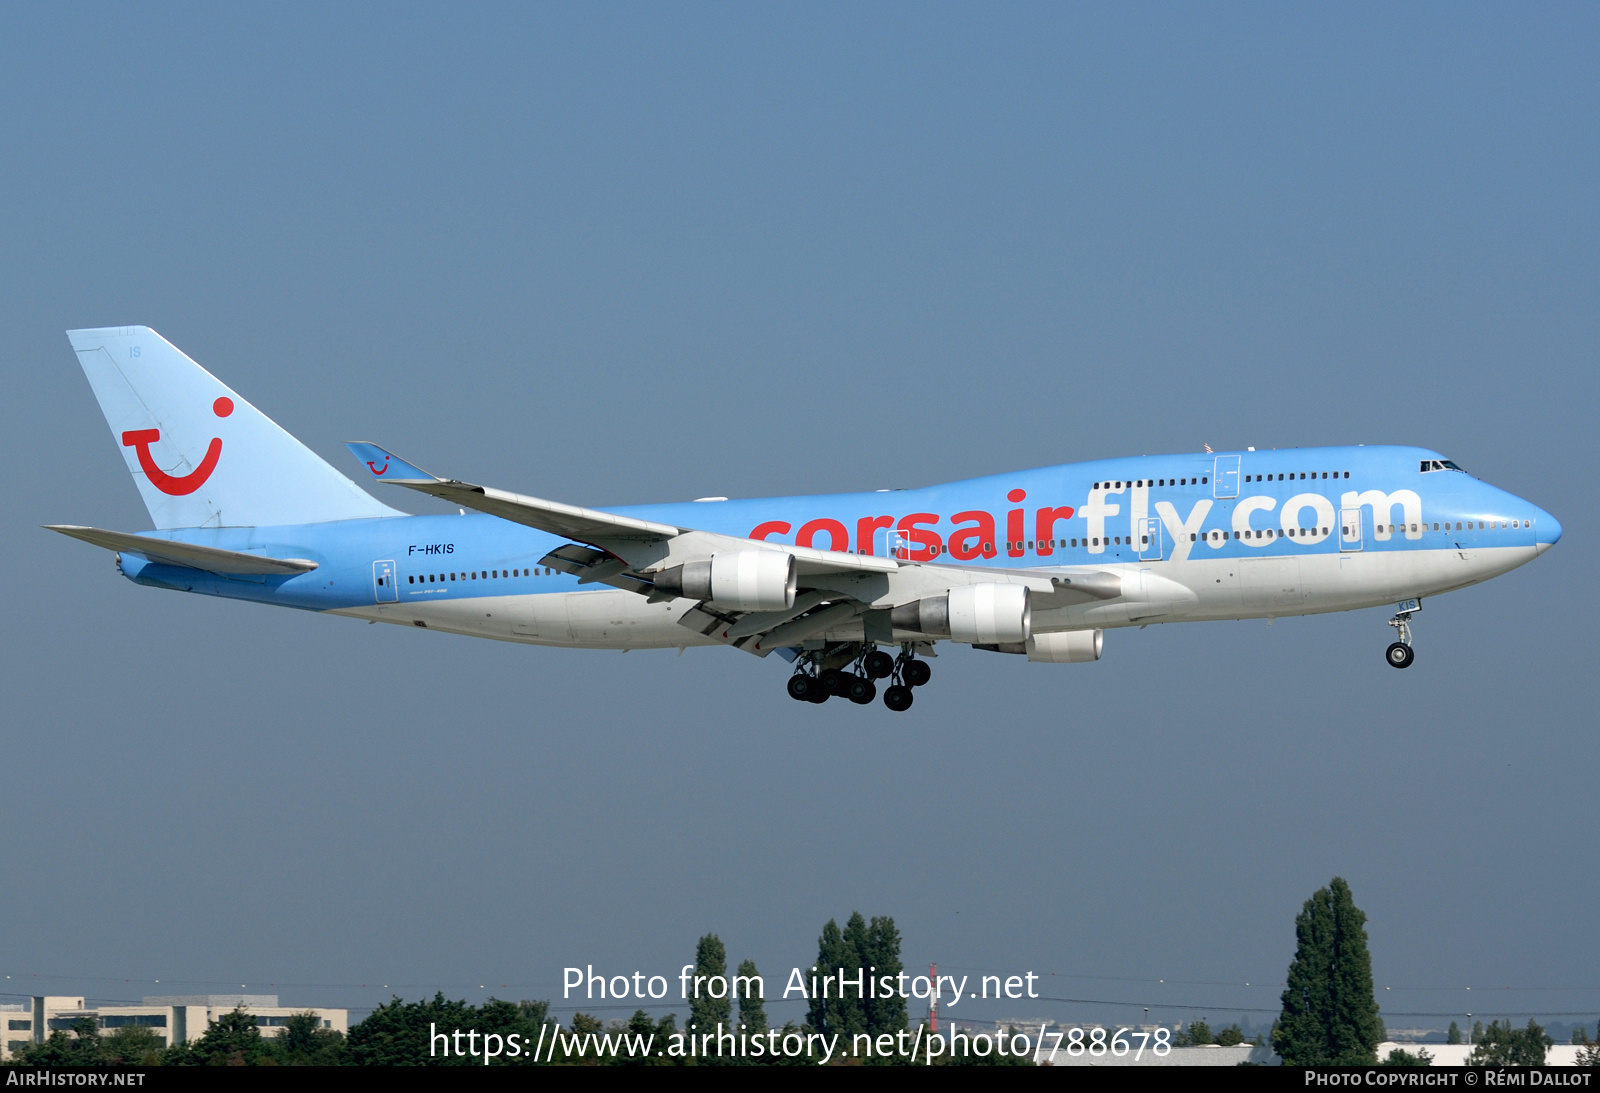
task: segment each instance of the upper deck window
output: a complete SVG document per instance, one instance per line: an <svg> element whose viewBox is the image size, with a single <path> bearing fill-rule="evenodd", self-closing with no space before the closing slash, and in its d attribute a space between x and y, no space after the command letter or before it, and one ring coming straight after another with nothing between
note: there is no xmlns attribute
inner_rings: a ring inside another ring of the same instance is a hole
<svg viewBox="0 0 1600 1093"><path fill-rule="evenodd" d="M1460 467L1450 460L1426 459L1420 461L1420 473L1426 473L1438 471L1449 470L1465 473Z"/></svg>

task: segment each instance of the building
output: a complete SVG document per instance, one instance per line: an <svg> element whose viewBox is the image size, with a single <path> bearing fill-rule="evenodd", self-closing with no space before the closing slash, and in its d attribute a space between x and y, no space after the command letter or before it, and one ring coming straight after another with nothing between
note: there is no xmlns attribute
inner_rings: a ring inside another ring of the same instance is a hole
<svg viewBox="0 0 1600 1093"><path fill-rule="evenodd" d="M30 1045L44 1042L55 1031L70 1032L74 1022L93 1017L103 1034L130 1026L150 1028L167 1047L201 1037L211 1023L238 1008L254 1017L264 1036L280 1035L294 1014L315 1013L322 1028L348 1033L348 1009L279 1006L278 995L229 994L184 996L146 996L140 1004L87 1007L83 996L35 996L21 1004L0 1004L0 1062L12 1059L16 1052Z"/></svg>

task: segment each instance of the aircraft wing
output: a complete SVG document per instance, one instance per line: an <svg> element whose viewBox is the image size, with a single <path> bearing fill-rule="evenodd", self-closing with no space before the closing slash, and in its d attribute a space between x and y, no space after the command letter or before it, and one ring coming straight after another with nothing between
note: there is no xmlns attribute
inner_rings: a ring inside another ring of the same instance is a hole
<svg viewBox="0 0 1600 1093"><path fill-rule="evenodd" d="M679 620L680 624L715 640L761 655L805 641L862 615L869 629L888 642L891 626L886 601L895 604L945 592L952 586L995 582L1025 585L1044 607L1120 597L1120 575L1076 567L1050 572L981 568L935 563L910 563L891 558L779 544L662 523L541 499L432 475L368 442L346 444L378 479L572 540L546 554L538 563L578 577L580 584L600 583L650 596L653 601L687 598L701 601ZM789 609L761 611L733 610L700 596L656 587L664 571L726 552L779 551L793 557L799 593Z"/></svg>
<svg viewBox="0 0 1600 1093"><path fill-rule="evenodd" d="M797 575L808 576L842 573L885 574L896 572L901 564L893 559L786 545L782 546L580 507L434 476L367 442L351 442L346 445L381 480L587 544L614 556L619 574L623 569L659 568L705 557L717 550L748 549L781 550L795 557Z"/></svg>
<svg viewBox="0 0 1600 1093"><path fill-rule="evenodd" d="M303 559L282 559L95 528L67 525L45 525L47 529L117 552L141 555L151 562L180 566L223 575L295 575L315 570L318 563Z"/></svg>

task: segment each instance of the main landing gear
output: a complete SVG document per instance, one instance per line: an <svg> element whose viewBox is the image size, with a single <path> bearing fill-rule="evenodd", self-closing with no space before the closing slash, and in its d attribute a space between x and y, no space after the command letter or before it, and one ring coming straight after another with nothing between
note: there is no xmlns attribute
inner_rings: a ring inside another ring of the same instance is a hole
<svg viewBox="0 0 1600 1093"><path fill-rule="evenodd" d="M804 654L796 660L796 669L785 685L789 695L798 701L821 703L836 695L861 705L870 704L878 694L875 680L890 678L892 683L884 690L884 705L899 713L912 705L912 688L927 683L931 676L931 670L925 661L915 659L909 642L897 658L872 646L847 646ZM847 664L852 666L852 671L842 670Z"/></svg>
<svg viewBox="0 0 1600 1093"><path fill-rule="evenodd" d="M1413 662L1414 655L1410 625L1412 614L1409 610L1396 614L1389 622L1389 626L1396 628L1398 640L1388 646L1385 656L1388 663L1398 669L1408 668Z"/></svg>

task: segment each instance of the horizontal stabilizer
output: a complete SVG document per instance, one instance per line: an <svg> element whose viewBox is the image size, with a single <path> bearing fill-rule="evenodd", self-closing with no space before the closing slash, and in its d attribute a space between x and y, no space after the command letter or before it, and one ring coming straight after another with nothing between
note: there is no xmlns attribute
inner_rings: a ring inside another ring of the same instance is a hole
<svg viewBox="0 0 1600 1093"><path fill-rule="evenodd" d="M114 551L140 555L152 562L180 566L223 575L294 575L316 570L317 563L303 559L283 559L93 528L67 525L45 525L47 529Z"/></svg>

